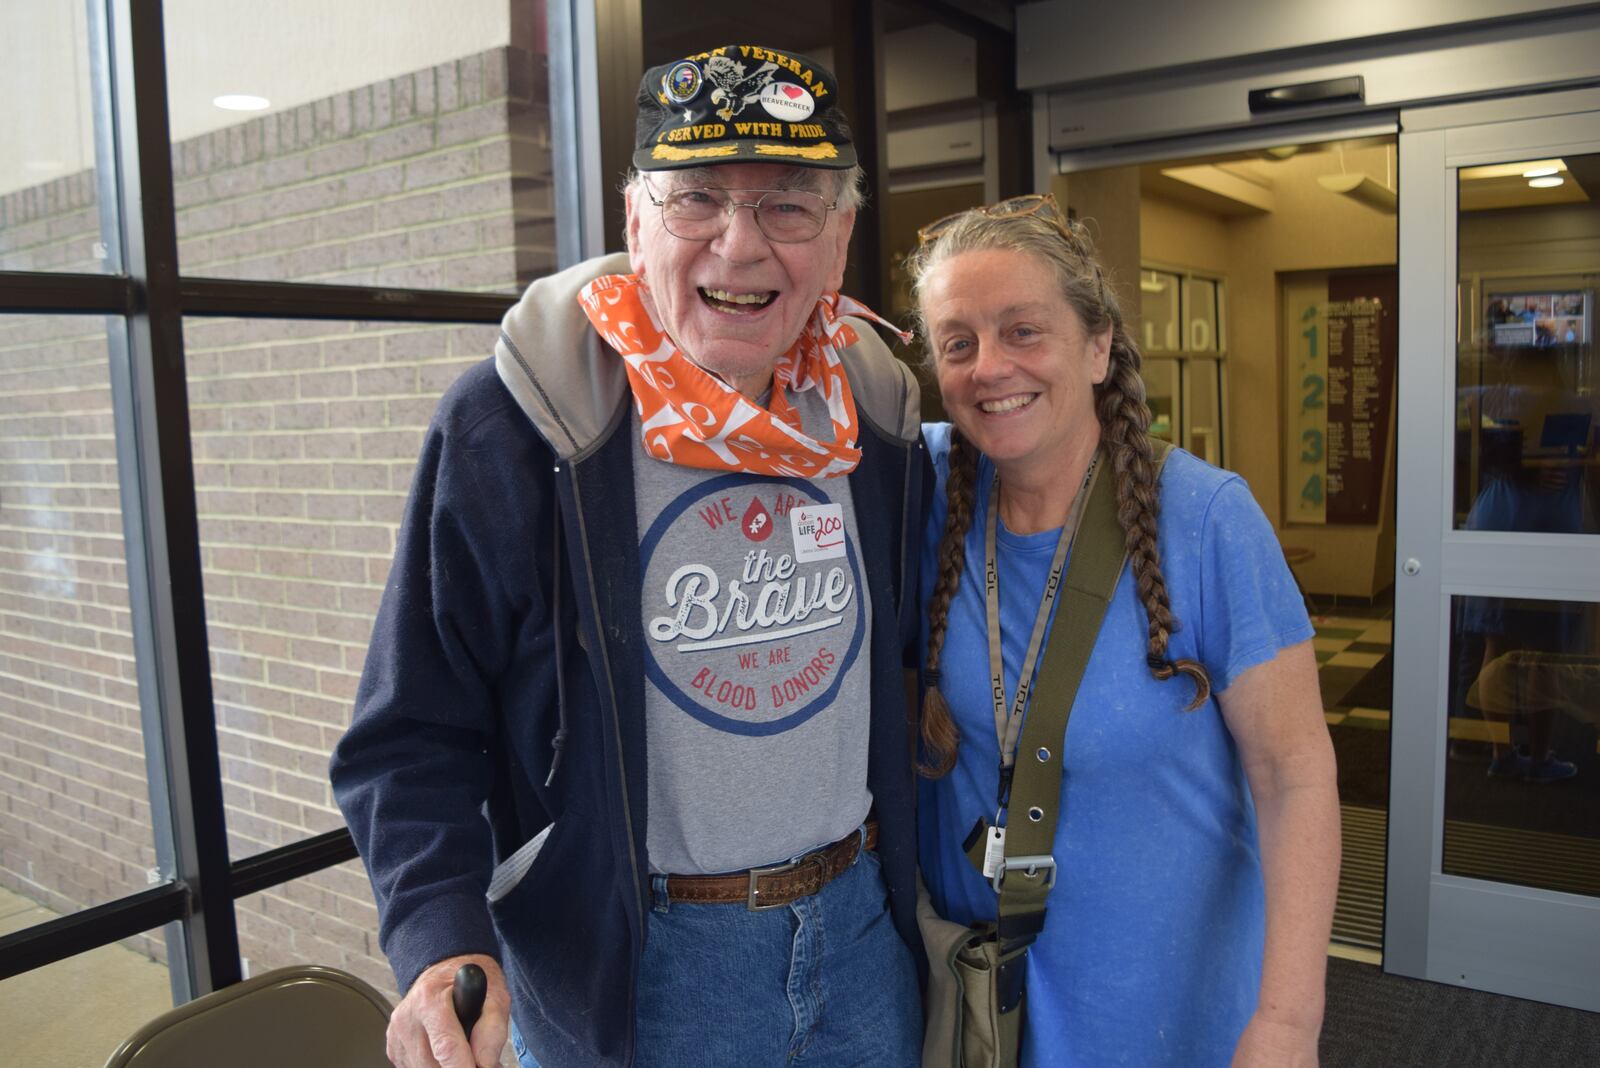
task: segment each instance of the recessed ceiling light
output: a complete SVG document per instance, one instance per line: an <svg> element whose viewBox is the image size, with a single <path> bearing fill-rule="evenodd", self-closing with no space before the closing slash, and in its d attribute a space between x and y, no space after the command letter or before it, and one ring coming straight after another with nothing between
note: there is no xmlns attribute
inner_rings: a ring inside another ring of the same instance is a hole
<svg viewBox="0 0 1600 1068"><path fill-rule="evenodd" d="M1528 179L1534 179L1552 176L1559 174L1560 168L1556 166L1542 166L1523 171L1522 176Z"/></svg>
<svg viewBox="0 0 1600 1068"><path fill-rule="evenodd" d="M1564 184L1564 178L1557 176L1532 177L1528 182L1529 186L1533 188L1551 188L1558 187Z"/></svg>
<svg viewBox="0 0 1600 1068"><path fill-rule="evenodd" d="M266 109L270 104L268 99L260 96L239 94L226 94L214 98L213 103L216 107L227 110L240 111L257 111Z"/></svg>

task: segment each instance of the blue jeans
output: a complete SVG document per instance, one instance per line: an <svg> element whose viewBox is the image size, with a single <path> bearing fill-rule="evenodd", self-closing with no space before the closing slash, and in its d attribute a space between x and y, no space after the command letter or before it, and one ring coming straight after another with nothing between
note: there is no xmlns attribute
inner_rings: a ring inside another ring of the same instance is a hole
<svg viewBox="0 0 1600 1068"><path fill-rule="evenodd" d="M922 1022L920 999L910 952L892 925L877 857L869 852L819 893L768 911L752 912L739 905L667 903L663 879L658 876L636 994L636 1068L690 1068L812 1066L819 1068L917 1068L920 1062ZM540 1068L513 1027L512 1038L521 1068Z"/></svg>

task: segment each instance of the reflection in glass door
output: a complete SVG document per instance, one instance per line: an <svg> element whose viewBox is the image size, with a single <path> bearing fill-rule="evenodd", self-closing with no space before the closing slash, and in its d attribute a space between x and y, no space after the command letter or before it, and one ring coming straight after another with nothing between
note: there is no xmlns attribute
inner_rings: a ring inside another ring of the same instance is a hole
<svg viewBox="0 0 1600 1068"><path fill-rule="evenodd" d="M1403 123L1402 183L1417 214L1402 219L1403 322L1401 465L1396 712L1386 964L1404 974L1600 1010L1600 460L1600 361L1596 361L1596 297L1600 290L1600 94L1568 94L1545 100L1572 113L1505 120L1538 105L1512 102L1447 112L1436 130L1425 112Z"/></svg>
<svg viewBox="0 0 1600 1068"><path fill-rule="evenodd" d="M1462 168L1457 171L1458 311L1452 521L1456 530L1595 535L1600 466L1595 439L1600 430L1600 362L1595 359L1595 293L1600 281L1600 154L1576 154ZM1561 598L1456 596L1451 611L1450 714L1459 724L1446 773L1443 872L1590 895L1600 894L1600 759L1594 738L1600 718L1600 656L1595 603Z"/></svg>

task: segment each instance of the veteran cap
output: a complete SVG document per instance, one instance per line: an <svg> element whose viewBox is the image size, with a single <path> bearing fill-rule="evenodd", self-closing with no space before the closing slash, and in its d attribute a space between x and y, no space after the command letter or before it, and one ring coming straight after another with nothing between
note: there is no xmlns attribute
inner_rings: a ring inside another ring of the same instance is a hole
<svg viewBox="0 0 1600 1068"><path fill-rule="evenodd" d="M837 108L837 82L832 73L806 56L755 46L730 44L652 68L645 73L639 90L634 165L639 171L664 170L737 162L766 162L845 170L858 162L846 121Z"/></svg>

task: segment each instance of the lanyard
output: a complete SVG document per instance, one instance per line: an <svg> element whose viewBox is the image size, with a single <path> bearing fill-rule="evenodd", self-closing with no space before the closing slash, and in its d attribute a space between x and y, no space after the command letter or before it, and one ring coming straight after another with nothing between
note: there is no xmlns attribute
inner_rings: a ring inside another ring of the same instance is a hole
<svg viewBox="0 0 1600 1068"><path fill-rule="evenodd" d="M1097 468L1098 454L1091 462L1060 533L1052 560L1051 568L1035 619L1027 650L1020 668L1016 693L1009 712L1006 708L1000 633L997 546L1000 480L997 469L991 485L986 536L985 595L992 696L1000 758L1000 803L1002 808L1007 804L1008 786L1038 656L1059 588L1066 559L1088 494L1086 490Z"/></svg>

